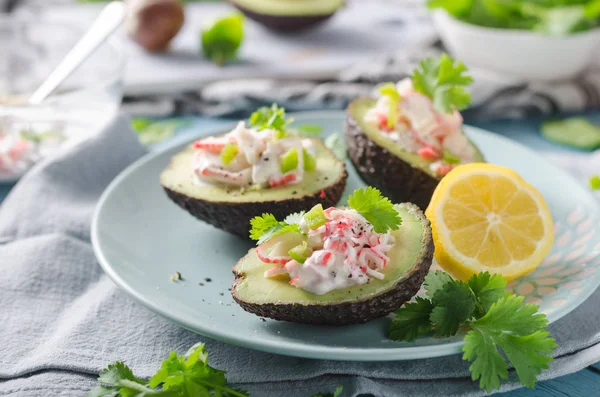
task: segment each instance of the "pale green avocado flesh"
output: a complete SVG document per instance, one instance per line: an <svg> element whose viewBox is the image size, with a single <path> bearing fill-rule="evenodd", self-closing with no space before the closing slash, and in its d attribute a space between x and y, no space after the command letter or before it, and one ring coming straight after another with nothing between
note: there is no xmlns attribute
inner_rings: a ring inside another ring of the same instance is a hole
<svg viewBox="0 0 600 397"><path fill-rule="evenodd" d="M323 295L317 295L291 285L288 278L264 278L264 272L275 265L261 262L253 248L234 268L234 273L241 276L234 285L233 294L237 300L256 305L270 304L287 305L291 304L310 305L325 305L370 300L387 292L396 287L406 277L410 276L414 266L418 266L428 248L427 244L430 240L430 233L428 222L418 216L419 210L411 204L395 205L402 219L402 223L398 230L393 232L396 242L395 246L388 254L390 261L386 268L382 271L385 275L384 280L372 279L369 283L331 291Z"/></svg>
<svg viewBox="0 0 600 397"><path fill-rule="evenodd" d="M314 16L331 14L344 5L344 0L232 0L237 4L242 7L253 12L266 15L281 16Z"/></svg>
<svg viewBox="0 0 600 397"><path fill-rule="evenodd" d="M440 176L430 169L430 162L424 159L415 153L410 153L389 139L385 138L380 132L376 125L365 121L365 116L368 111L376 105L376 99L370 98L362 98L354 103L352 109L352 116L357 122L363 131L370 139L390 152L402 160L410 164L414 167L418 167L435 178ZM475 153L475 162L485 162L484 157L475 145L470 141ZM461 131L462 135L465 133Z"/></svg>
<svg viewBox="0 0 600 397"><path fill-rule="evenodd" d="M256 190L246 190L242 191L236 187L221 186L212 184L193 184L194 177L191 165L195 151L191 146L174 156L170 165L161 174L160 181L162 186L177 193L182 194L190 198L215 203L221 202L226 203L246 203L272 201L282 201L317 193L338 181L345 173L344 164L334 156L332 152L327 149L319 139L312 139L317 149L317 162L315 171L305 173L301 182L297 184L292 184L281 187Z"/></svg>

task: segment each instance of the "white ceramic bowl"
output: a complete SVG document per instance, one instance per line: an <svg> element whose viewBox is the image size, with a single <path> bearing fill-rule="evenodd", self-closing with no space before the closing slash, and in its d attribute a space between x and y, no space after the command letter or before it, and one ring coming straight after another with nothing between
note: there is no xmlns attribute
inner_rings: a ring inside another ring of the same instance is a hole
<svg viewBox="0 0 600 397"><path fill-rule="evenodd" d="M513 77L529 80L556 80L570 78L582 72L590 63L594 54L600 44L600 29L593 30L562 37L547 36L531 31L490 28L477 26L460 21L443 11L439 10L434 12L433 19L443 44L453 56L463 61L467 66L485 69Z"/></svg>

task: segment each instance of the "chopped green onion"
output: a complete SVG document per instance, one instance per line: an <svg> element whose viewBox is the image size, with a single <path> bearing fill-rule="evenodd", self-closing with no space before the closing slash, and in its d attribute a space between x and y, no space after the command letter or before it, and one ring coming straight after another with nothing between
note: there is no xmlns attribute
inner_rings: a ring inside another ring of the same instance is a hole
<svg viewBox="0 0 600 397"><path fill-rule="evenodd" d="M304 215L304 219L310 229L315 229L325 224L326 220L322 205L321 204L317 204L309 211Z"/></svg>
<svg viewBox="0 0 600 397"><path fill-rule="evenodd" d="M400 100L400 96L398 92L394 83L386 83L379 88L380 94L388 97L390 102L388 115L387 122L387 126L390 128L394 127L398 119L398 104Z"/></svg>
<svg viewBox="0 0 600 397"><path fill-rule="evenodd" d="M221 161L226 165L230 163L234 159L238 152L238 146L234 144L230 143L227 143L221 152Z"/></svg>
<svg viewBox="0 0 600 397"><path fill-rule="evenodd" d="M306 260L312 253L311 247L310 249L305 241L299 245L291 249L288 253L291 258L299 263L303 264Z"/></svg>
<svg viewBox="0 0 600 397"><path fill-rule="evenodd" d="M592 190L600 190L600 175L595 175L590 178L589 183Z"/></svg>
<svg viewBox="0 0 600 397"><path fill-rule="evenodd" d="M293 148L288 150L285 154L281 156L281 172L284 174L297 168L298 164L298 154L297 149Z"/></svg>
<svg viewBox="0 0 600 397"><path fill-rule="evenodd" d="M457 156L451 152L447 149L445 149L443 155L443 159L446 163L451 164L459 164L462 162L461 161L460 157Z"/></svg>
<svg viewBox="0 0 600 397"><path fill-rule="evenodd" d="M303 148L303 154L304 170L308 172L313 172L316 168L316 157L309 154L307 150Z"/></svg>

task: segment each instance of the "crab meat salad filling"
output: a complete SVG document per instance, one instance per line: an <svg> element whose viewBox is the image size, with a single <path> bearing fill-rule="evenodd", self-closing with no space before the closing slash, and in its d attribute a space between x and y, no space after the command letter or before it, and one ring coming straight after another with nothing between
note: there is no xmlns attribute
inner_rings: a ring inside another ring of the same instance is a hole
<svg viewBox="0 0 600 397"><path fill-rule="evenodd" d="M316 148L311 139L301 137L286 127L292 120L285 118L285 110L274 105L270 108L261 108L250 117L249 126L241 120L232 131L219 137L207 137L192 144L196 152L192 162L193 172L197 183L218 184L237 187L272 188L301 182L305 173L314 171L316 167Z"/></svg>
<svg viewBox="0 0 600 397"><path fill-rule="evenodd" d="M430 170L439 175L445 175L459 164L474 162L476 154L472 146L462 131L463 120L459 111L470 103L470 94L461 87L472 83L471 77L463 74L467 70L463 63L456 62L444 53L439 59L430 59L422 61L411 77L407 77L396 84L388 83L381 86L379 90L380 95L375 106L366 112L365 121L377 126L380 133L408 152L416 154L429 163ZM445 69L453 73L443 73ZM436 81L430 81L433 75Z"/></svg>
<svg viewBox="0 0 600 397"><path fill-rule="evenodd" d="M391 202L380 194L376 188L357 189L349 199L347 208L323 208L319 203L307 212L293 214L280 221L270 214L264 214L251 220L252 228L250 234L252 239L258 240L257 254L260 260L274 266L264 273L264 277L271 278L276 277L289 279L289 284L317 295L322 295L334 290L369 283L371 279L385 279L384 271L390 260L387 254L397 243L390 231L397 230L401 223L401 218Z"/></svg>

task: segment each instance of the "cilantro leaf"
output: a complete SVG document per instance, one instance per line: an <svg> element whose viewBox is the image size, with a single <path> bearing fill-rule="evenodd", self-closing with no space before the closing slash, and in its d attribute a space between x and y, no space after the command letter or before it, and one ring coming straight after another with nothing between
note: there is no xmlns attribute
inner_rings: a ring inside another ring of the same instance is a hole
<svg viewBox="0 0 600 397"><path fill-rule="evenodd" d="M260 216L256 216L250 220L250 224L251 222L250 238L254 240L258 240L270 229L279 225L279 221L275 217L275 216L269 213L265 213Z"/></svg>
<svg viewBox="0 0 600 397"><path fill-rule="evenodd" d="M425 277L424 282L424 286L426 290L426 295L431 299L435 294L439 290L447 283L453 281L453 278L447 273L440 270L434 271L436 272L428 273Z"/></svg>
<svg viewBox="0 0 600 397"><path fill-rule="evenodd" d="M547 325L547 320L545 314L537 313L538 309L536 305L527 304L523 305L523 297L511 294L498 300L483 317L470 323L472 328L465 339L463 359L472 361L470 368L474 380L480 379L480 386L489 391L499 387L499 378L506 379L506 363L500 364L499 360L503 360L497 349L501 349L514 367L522 384L527 387L534 387L536 380L536 375L548 367L548 363L552 361L551 353L556 346L555 342L544 329Z"/></svg>
<svg viewBox="0 0 600 397"><path fill-rule="evenodd" d="M467 360L472 362L469 368L473 380L479 380L481 389L485 389L489 392L500 387L500 378L505 380L508 379L508 366L496 347L490 336L478 330L474 329L468 332L464 339L465 343L463 347L463 360Z"/></svg>
<svg viewBox="0 0 600 397"><path fill-rule="evenodd" d="M251 222L250 238L257 241L257 246L267 241L271 238L278 235L289 232L300 232L298 224L289 224L286 222L279 222L272 214L266 213L261 216L257 216L251 219L250 224Z"/></svg>
<svg viewBox="0 0 600 397"><path fill-rule="evenodd" d="M443 53L439 59L429 58L421 61L411 77L413 82L414 89L419 92L429 97L433 102L435 108L439 111L450 113L456 110L461 110L467 108L471 101L471 94L464 88L472 83L472 78L464 73L468 72L466 67L462 62L453 60L449 55Z"/></svg>
<svg viewBox="0 0 600 397"><path fill-rule="evenodd" d="M272 129L279 132L276 138L285 138L287 126L294 121L290 118L286 118L286 113L285 108L281 107L274 103L271 107L262 107L253 112L249 119L250 126L259 130L260 131L266 129Z"/></svg>
<svg viewBox="0 0 600 397"><path fill-rule="evenodd" d="M536 376L540 374L542 369L547 369L549 364L553 359L550 355L556 346L555 340L549 337L549 332L540 330L530 335L524 336L516 336L509 334L503 334L498 342L498 346L503 350L507 358L514 367L521 383L526 387L533 388L537 380Z"/></svg>
<svg viewBox="0 0 600 397"><path fill-rule="evenodd" d="M312 396L313 397L340 397L343 390L343 386L339 385L341 386L337 386L334 392L335 393L318 393Z"/></svg>
<svg viewBox="0 0 600 397"><path fill-rule="evenodd" d="M453 281L445 284L442 288L437 290L433 296L432 301L435 306L431 313L430 319L435 328L436 334L445 337L454 335L458 332L459 326L467 320L471 318L475 305L474 299L471 291L466 283L458 281Z"/></svg>
<svg viewBox="0 0 600 397"><path fill-rule="evenodd" d="M105 385L118 385L121 380L128 380L133 381L137 383L143 384L144 382L136 378L130 368L122 362L118 361L116 363L110 365L99 373L98 381Z"/></svg>
<svg viewBox="0 0 600 397"><path fill-rule="evenodd" d="M491 306L486 315L471 323L471 327L483 330L492 330L500 328L505 332L509 332L515 335L528 335L544 328L548 325L548 321L544 313L538 313L539 306L532 304L523 304L525 297L511 294L503 297Z"/></svg>
<svg viewBox="0 0 600 397"><path fill-rule="evenodd" d="M492 275L488 272L482 272L484 273L475 274L469 279L467 283L475 296L476 302L475 317L481 317L487 313L491 306L497 301L505 295L506 280L501 275L497 274Z"/></svg>
<svg viewBox="0 0 600 397"><path fill-rule="evenodd" d="M397 230L401 223L401 219L397 211L389 199L382 196L379 190L370 186L365 189L359 189L355 190L348 200L349 206L354 209L373 225L374 231L378 233L386 233L388 229Z"/></svg>
<svg viewBox="0 0 600 397"><path fill-rule="evenodd" d="M402 307L396 310L394 319L388 330L388 337L393 340L402 341L410 341L414 340L421 334L431 331L432 325L429 318L434 307L430 300L419 297L417 297L415 301L407 303Z"/></svg>

